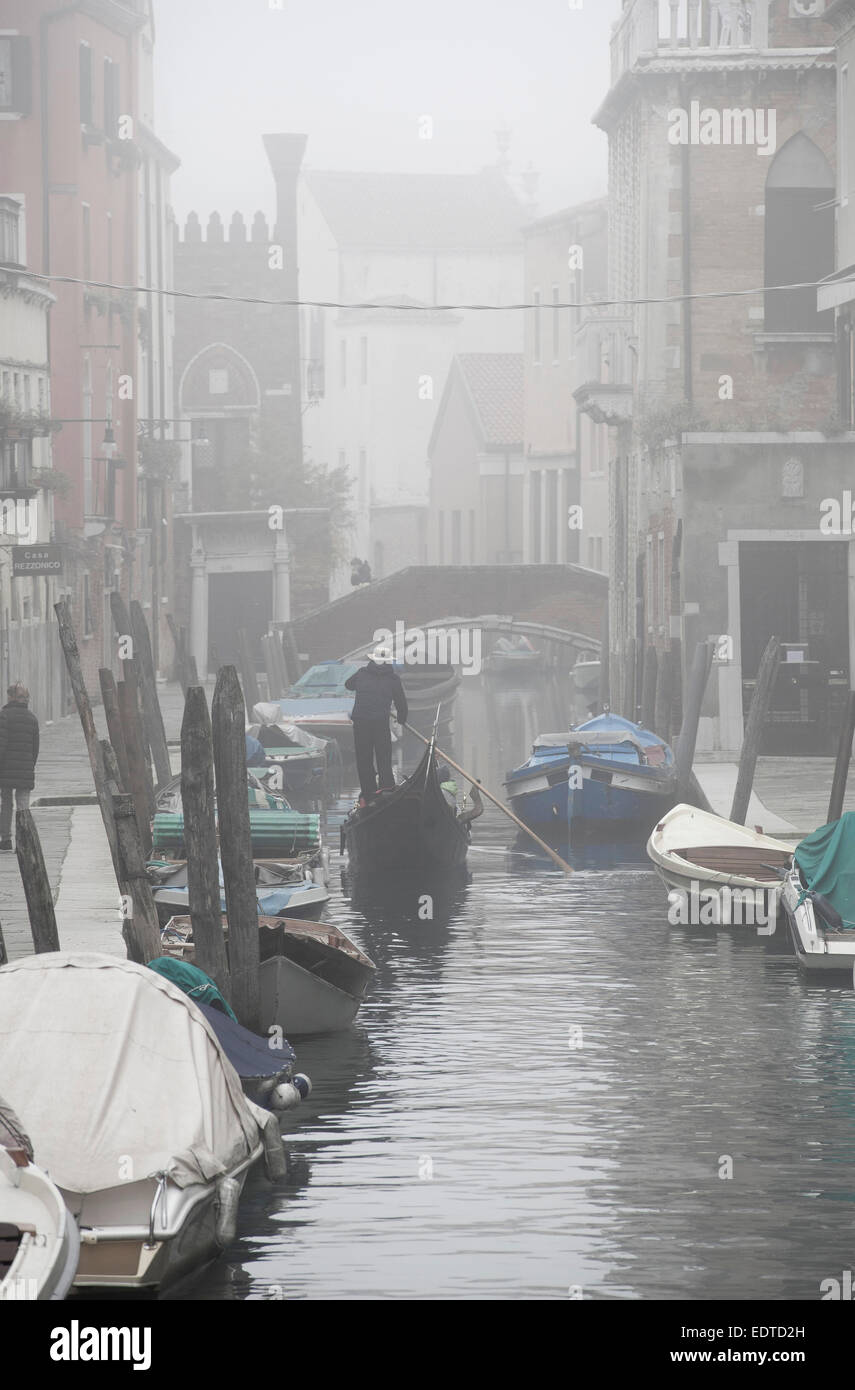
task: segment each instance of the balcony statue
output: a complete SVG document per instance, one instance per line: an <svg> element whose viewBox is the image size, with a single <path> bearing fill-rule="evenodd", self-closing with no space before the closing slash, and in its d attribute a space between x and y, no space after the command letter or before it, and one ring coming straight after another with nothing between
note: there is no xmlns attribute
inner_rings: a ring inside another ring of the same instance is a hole
<svg viewBox="0 0 855 1390"><path fill-rule="evenodd" d="M754 24L755 0L711 0L710 13L710 45L714 48L734 48L750 45Z"/></svg>

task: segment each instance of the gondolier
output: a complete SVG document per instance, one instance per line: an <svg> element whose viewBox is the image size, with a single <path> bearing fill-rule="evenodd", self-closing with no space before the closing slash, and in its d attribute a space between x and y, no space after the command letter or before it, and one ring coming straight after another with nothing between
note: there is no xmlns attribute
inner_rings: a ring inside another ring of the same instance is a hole
<svg viewBox="0 0 855 1390"><path fill-rule="evenodd" d="M353 725L356 762L360 785L360 806L364 806L375 799L378 793L378 776L380 793L395 790L389 720L391 708L394 703L398 723L403 725L408 717L407 699L400 679L391 666L392 654L388 648L377 647L366 665L358 670L345 681L345 687L355 692L356 697L351 715Z"/></svg>

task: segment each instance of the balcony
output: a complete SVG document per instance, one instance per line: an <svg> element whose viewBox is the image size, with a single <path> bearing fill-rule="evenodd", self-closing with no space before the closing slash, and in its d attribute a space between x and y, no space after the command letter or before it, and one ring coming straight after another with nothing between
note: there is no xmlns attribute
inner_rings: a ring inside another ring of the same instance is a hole
<svg viewBox="0 0 855 1390"><path fill-rule="evenodd" d="M717 55L760 51L768 46L769 0L625 0L623 15L613 28L611 43L611 81L613 85L642 58Z"/></svg>
<svg viewBox="0 0 855 1390"><path fill-rule="evenodd" d="M580 384L573 393L579 408L588 414L596 423L616 426L631 420L633 367L633 355L631 350L632 322L627 316L617 314L612 308L589 305L576 337L576 351Z"/></svg>

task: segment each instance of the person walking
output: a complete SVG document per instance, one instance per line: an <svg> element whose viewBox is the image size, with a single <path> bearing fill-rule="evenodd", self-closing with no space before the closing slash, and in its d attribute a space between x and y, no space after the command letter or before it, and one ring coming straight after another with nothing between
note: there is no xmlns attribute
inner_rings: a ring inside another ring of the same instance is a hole
<svg viewBox="0 0 855 1390"><path fill-rule="evenodd" d="M39 752L39 727L37 717L28 709L30 692L22 683L18 682L7 688L7 704L0 709L0 851L12 851L11 829L13 806L13 794L16 807L21 810L29 808L30 795L35 783L35 768Z"/></svg>
<svg viewBox="0 0 855 1390"><path fill-rule="evenodd" d="M351 715L353 724L356 761L361 793L358 805L363 808L378 796L378 779L380 793L394 790L395 784L392 768L392 752L389 716L394 702L398 724L404 725L408 717L408 706L401 679L392 668L392 652L387 648L377 647L366 665L359 669L345 681L346 688L355 691L356 697Z"/></svg>

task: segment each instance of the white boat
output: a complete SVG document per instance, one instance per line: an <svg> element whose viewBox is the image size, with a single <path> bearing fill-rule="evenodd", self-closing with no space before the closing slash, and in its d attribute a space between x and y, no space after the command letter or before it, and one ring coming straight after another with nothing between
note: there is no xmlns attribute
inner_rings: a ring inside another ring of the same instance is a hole
<svg viewBox="0 0 855 1390"><path fill-rule="evenodd" d="M368 985L376 970L374 963L336 926L297 918L259 916L261 1032L279 1025L287 1038L336 1032L346 1029L355 1019ZM163 931L164 951L192 961L195 953L190 917L184 914L173 918ZM223 916L224 931L228 932L228 920Z"/></svg>
<svg viewBox="0 0 855 1390"><path fill-rule="evenodd" d="M833 925L823 915L822 909L828 906L822 898L817 901L806 892L799 869L795 865L784 881L781 898L787 919L794 951L801 968L810 973L847 973L851 976L855 970L855 931Z"/></svg>
<svg viewBox="0 0 855 1390"><path fill-rule="evenodd" d="M14 1112L0 1096L0 1301L63 1300L70 1289L77 1269L80 1244L77 1226L59 1190L43 1170L34 1163L32 1146Z"/></svg>
<svg viewBox="0 0 855 1390"><path fill-rule="evenodd" d="M667 812L655 827L647 843L647 853L667 888L688 892L697 884L702 890L726 887L733 889L760 890L778 897L781 885L779 871L792 862L793 847L757 831L682 802Z"/></svg>
<svg viewBox="0 0 855 1390"><path fill-rule="evenodd" d="M272 1170L275 1117L246 1099L239 1078L200 1010L180 989L147 968L119 958L95 954L44 953L0 967L0 1073L4 1091L30 1137L41 1166L59 1190L80 1232L80 1256L73 1287L164 1288L208 1265L234 1237L239 1198L249 1169L264 1154ZM283 1158L277 1125L278 1157Z"/></svg>
<svg viewBox="0 0 855 1390"><path fill-rule="evenodd" d="M571 670L570 675L576 690L580 694L590 696L596 696L599 691L601 664L600 659L585 659L580 656Z"/></svg>

